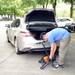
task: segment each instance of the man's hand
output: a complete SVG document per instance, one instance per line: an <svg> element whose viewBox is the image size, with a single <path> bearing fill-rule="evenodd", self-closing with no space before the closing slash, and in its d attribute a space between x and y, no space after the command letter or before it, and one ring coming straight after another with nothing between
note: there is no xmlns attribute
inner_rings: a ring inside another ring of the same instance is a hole
<svg viewBox="0 0 75 75"><path fill-rule="evenodd" d="M51 46L50 57L49 57L51 60L54 56L55 50L56 52L57 43L55 41Z"/></svg>

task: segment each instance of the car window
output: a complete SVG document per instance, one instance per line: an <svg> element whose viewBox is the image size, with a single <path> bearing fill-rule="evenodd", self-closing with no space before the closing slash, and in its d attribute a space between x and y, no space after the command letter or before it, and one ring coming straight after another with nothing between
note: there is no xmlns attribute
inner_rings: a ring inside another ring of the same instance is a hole
<svg viewBox="0 0 75 75"><path fill-rule="evenodd" d="M55 20L58 22L61 20L57 19Z"/></svg>
<svg viewBox="0 0 75 75"><path fill-rule="evenodd" d="M20 19L17 19L13 21L11 25L11 27L15 27L15 28L19 26L20 24Z"/></svg>
<svg viewBox="0 0 75 75"><path fill-rule="evenodd" d="M16 21L15 19L11 24L11 27L17 27L15 25Z"/></svg>
<svg viewBox="0 0 75 75"><path fill-rule="evenodd" d="M66 21L70 21L70 19L66 19Z"/></svg>
<svg viewBox="0 0 75 75"><path fill-rule="evenodd" d="M60 22L64 22L66 20L64 19L60 19Z"/></svg>
<svg viewBox="0 0 75 75"><path fill-rule="evenodd" d="M20 24L20 19L16 19L15 27L16 26L17 28Z"/></svg>

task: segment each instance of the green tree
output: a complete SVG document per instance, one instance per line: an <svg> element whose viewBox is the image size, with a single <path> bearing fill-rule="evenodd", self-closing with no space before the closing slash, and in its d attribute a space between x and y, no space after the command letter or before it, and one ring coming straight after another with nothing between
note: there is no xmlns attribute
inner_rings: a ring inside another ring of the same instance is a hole
<svg viewBox="0 0 75 75"><path fill-rule="evenodd" d="M36 0L36 3L43 6L44 9L46 4L46 9L48 5L48 4L52 4L53 6L53 8L56 15L56 9L57 1L61 1L59 0Z"/></svg>
<svg viewBox="0 0 75 75"><path fill-rule="evenodd" d="M55 14L56 16L56 8L57 2L61 1L59 0L50 0L51 5L52 4Z"/></svg>
<svg viewBox="0 0 75 75"><path fill-rule="evenodd" d="M37 5L42 5L43 9L46 8L46 10L48 5L50 1L51 0L36 0Z"/></svg>
<svg viewBox="0 0 75 75"><path fill-rule="evenodd" d="M73 18L73 9L75 1L75 0L62 0L66 3L67 3L71 4L70 13L70 18Z"/></svg>
<svg viewBox="0 0 75 75"><path fill-rule="evenodd" d="M36 0L36 2L38 5L42 5L43 9L45 8L45 4L47 9L48 1L49 0Z"/></svg>
<svg viewBox="0 0 75 75"><path fill-rule="evenodd" d="M36 8L37 5L36 4L35 0L22 0L21 6L22 8L25 12L32 8Z"/></svg>
<svg viewBox="0 0 75 75"><path fill-rule="evenodd" d="M47 7L47 6L49 2L49 0L46 0L46 9Z"/></svg>
<svg viewBox="0 0 75 75"><path fill-rule="evenodd" d="M3 7L4 2L1 0L0 1L0 15L3 15L3 11L5 15L5 10L4 12L5 8L5 4Z"/></svg>
<svg viewBox="0 0 75 75"><path fill-rule="evenodd" d="M16 0L11 2L13 3L9 6L11 7L8 9L12 11L12 15L13 13L15 20L16 18L16 16L20 15L21 11L21 3L20 5L21 1L22 0ZM11 10L11 9L12 9L13 10Z"/></svg>
<svg viewBox="0 0 75 75"><path fill-rule="evenodd" d="M58 0L50 0L50 2L53 6L54 11L56 12L56 6L57 2L56 1Z"/></svg>
<svg viewBox="0 0 75 75"><path fill-rule="evenodd" d="M21 6L22 0L0 0L0 15L8 14L8 17L10 15L14 15L15 19L17 17L15 16L20 16L24 14L24 12Z"/></svg>
<svg viewBox="0 0 75 75"><path fill-rule="evenodd" d="M20 0L9 0L8 4L9 2L9 9L8 7L9 11L8 13L10 13L10 15L14 15L15 20L16 18L16 16L22 16L24 13L21 6L22 1Z"/></svg>

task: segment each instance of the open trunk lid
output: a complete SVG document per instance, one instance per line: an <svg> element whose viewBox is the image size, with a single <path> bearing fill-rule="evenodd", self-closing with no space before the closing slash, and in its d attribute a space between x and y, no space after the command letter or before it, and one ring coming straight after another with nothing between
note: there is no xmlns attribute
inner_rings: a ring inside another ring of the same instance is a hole
<svg viewBox="0 0 75 75"><path fill-rule="evenodd" d="M41 21L52 22L56 22L55 19L55 15L53 11L52 10L42 9L32 9L28 11L27 11L25 15L25 21L26 23L36 21Z"/></svg>

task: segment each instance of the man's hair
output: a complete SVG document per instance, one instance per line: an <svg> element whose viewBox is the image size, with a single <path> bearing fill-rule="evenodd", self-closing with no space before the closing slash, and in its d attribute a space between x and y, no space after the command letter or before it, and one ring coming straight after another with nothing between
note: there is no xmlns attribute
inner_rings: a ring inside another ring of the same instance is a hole
<svg viewBox="0 0 75 75"><path fill-rule="evenodd" d="M40 39L43 40L43 35L47 34L45 33L47 32L42 32L40 36Z"/></svg>

